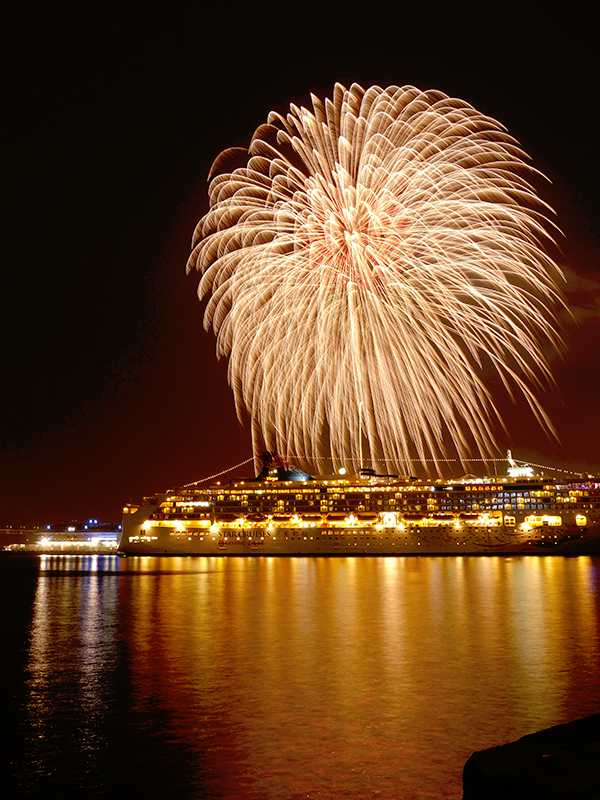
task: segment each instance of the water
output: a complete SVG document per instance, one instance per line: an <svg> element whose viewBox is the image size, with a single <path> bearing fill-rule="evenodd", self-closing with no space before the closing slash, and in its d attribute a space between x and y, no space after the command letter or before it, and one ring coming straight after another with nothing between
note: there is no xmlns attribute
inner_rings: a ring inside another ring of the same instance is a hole
<svg viewBox="0 0 600 800"><path fill-rule="evenodd" d="M460 798L462 765L474 750L490 747L555 724L600 711L600 559L591 557L219 558L129 558L89 557L44 557L39 573L2 571L4 685L11 699L5 720L13 729L8 752L15 796L124 796L188 798Z"/></svg>

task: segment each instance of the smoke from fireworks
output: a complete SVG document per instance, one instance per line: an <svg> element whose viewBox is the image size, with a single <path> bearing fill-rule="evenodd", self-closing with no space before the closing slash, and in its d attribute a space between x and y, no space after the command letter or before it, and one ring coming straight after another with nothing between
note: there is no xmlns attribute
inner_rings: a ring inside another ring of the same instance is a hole
<svg viewBox="0 0 600 800"><path fill-rule="evenodd" d="M511 393L517 388L543 424L551 426L530 387L550 375L541 344L557 343L552 308L560 301L552 277L558 270L542 247L549 241L546 211L525 176L532 170L517 143L499 123L465 103L436 91L422 92L413 87L344 87L337 84L331 100L312 97L312 110L292 105L286 117L273 112L255 134L248 150L226 150L213 165L213 176L230 158L243 156L243 165L212 178L209 211L197 226L188 271L195 266L202 272L199 297L209 294L204 326L215 328L218 355L229 356L229 377L240 417L245 409L252 419L255 450L263 445L291 458L301 453L314 464L328 455L339 465L358 467L360 459L406 470L415 462L442 458L449 439L461 458L494 453L492 429L497 414L482 378L482 366L491 364Z"/></svg>

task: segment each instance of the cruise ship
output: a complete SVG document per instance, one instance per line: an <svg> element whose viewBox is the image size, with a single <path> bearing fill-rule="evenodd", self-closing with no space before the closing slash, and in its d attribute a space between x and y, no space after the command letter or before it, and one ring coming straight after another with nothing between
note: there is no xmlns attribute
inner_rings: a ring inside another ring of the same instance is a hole
<svg viewBox="0 0 600 800"><path fill-rule="evenodd" d="M145 498L141 504L128 504L124 509L120 552L130 555L368 555L568 553L577 554L600 554L600 477L584 476L562 479L534 474L532 467L519 466L509 455L507 475L479 478L470 475L450 482L378 474L365 468L355 475L337 474L312 477L272 453L264 453L262 472L255 478L239 478L201 488L196 485Z"/></svg>

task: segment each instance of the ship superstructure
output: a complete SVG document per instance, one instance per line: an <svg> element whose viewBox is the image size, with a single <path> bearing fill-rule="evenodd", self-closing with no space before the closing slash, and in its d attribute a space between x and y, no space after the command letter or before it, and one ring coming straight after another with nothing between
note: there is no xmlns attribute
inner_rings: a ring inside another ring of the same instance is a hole
<svg viewBox="0 0 600 800"><path fill-rule="evenodd" d="M384 475L365 469L356 475L326 475L313 478L268 454L266 466L257 479L244 478L203 488L177 490L145 499L142 504L125 507L120 551L131 554L251 555L366 554L379 555L436 554L600 552L600 478L582 477L565 480L533 475L531 469L511 465L506 476L479 478L469 476L448 482Z"/></svg>

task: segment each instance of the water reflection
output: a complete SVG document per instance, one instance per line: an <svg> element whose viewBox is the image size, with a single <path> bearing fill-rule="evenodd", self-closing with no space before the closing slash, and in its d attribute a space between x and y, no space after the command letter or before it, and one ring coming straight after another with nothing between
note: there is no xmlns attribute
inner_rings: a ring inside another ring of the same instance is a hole
<svg viewBox="0 0 600 800"><path fill-rule="evenodd" d="M35 792L59 787L67 771L88 790L113 784L150 796L258 798L331 797L461 797L461 768L472 751L504 742L547 726L600 710L599 559L589 558L267 558L123 559L110 562L48 564L38 580L29 648L22 787ZM61 746L69 752L68 762L61 759Z"/></svg>
<svg viewBox="0 0 600 800"><path fill-rule="evenodd" d="M25 679L26 704L20 716L19 755L25 769L19 780L19 790L28 793L62 791L66 785L81 790L92 789L106 769L111 736L107 710L119 655L118 603L117 580L93 575L59 575L49 578L41 575L38 580L33 605L33 616L29 634L29 648ZM76 573L84 569L96 570L96 560L89 556L82 559L53 559L41 568L63 573L66 564Z"/></svg>

